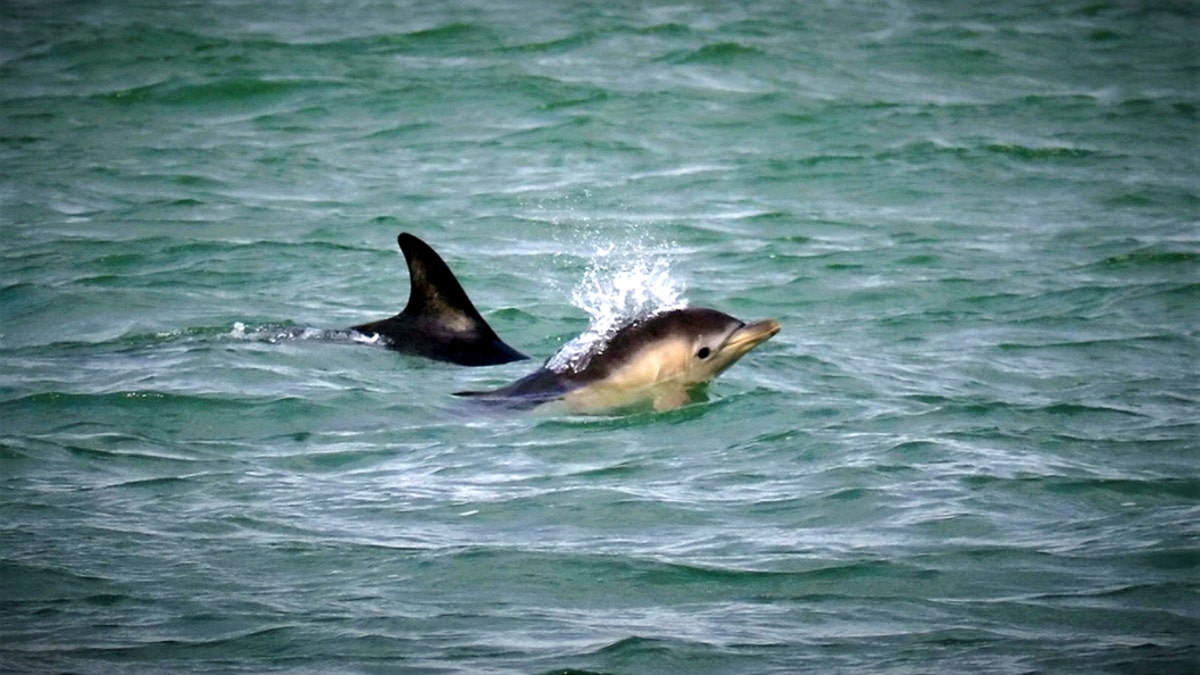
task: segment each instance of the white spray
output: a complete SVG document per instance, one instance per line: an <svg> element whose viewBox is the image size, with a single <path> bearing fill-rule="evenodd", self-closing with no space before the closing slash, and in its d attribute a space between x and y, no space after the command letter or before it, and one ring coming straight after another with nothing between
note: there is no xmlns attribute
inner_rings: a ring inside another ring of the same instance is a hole
<svg viewBox="0 0 1200 675"><path fill-rule="evenodd" d="M547 362L546 367L557 372L578 371L585 368L591 357L603 350L609 339L623 326L668 310L687 306L681 284L671 276L670 260L663 254L648 247L644 241L610 243L596 244L585 275L571 293L572 305L586 312L591 320L587 330L566 344Z"/></svg>

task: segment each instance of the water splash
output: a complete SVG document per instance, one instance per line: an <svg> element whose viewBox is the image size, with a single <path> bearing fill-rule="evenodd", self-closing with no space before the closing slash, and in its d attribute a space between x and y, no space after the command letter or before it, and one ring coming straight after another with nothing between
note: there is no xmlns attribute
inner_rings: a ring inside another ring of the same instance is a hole
<svg viewBox="0 0 1200 675"><path fill-rule="evenodd" d="M241 321L236 321L228 334L232 339L275 343L298 340L311 340L336 339L344 334L351 339L348 331L328 330L305 326L281 325L264 325L253 327L249 327Z"/></svg>
<svg viewBox="0 0 1200 675"><path fill-rule="evenodd" d="M609 242L596 245L587 270L571 294L572 305L588 313L591 325L582 334L567 343L546 363L546 367L557 372L578 371L586 367L591 358L602 351L610 338L623 326L668 310L687 306L681 283L671 276L670 259L660 251L654 251L644 240L619 244Z"/></svg>

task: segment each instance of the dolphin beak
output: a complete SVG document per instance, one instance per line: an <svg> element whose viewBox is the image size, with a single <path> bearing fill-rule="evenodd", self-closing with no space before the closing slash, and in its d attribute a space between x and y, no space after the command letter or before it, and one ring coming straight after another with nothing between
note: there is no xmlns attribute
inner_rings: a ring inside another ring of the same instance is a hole
<svg viewBox="0 0 1200 675"><path fill-rule="evenodd" d="M773 319L766 319L745 325L733 332L726 342L723 349L736 353L741 354L746 352L777 334L781 329L780 323Z"/></svg>

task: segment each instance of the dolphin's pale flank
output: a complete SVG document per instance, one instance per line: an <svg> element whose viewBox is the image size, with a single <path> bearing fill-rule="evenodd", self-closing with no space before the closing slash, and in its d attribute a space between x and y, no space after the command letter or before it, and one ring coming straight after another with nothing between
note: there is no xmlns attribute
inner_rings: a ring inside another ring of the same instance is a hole
<svg viewBox="0 0 1200 675"><path fill-rule="evenodd" d="M692 390L714 378L752 349L778 333L781 325L773 318L748 324L714 309L685 308L667 311L624 327L594 353L583 367L554 370L545 366L512 384L493 391L457 393L519 408L530 408L557 402L573 412L589 413L649 404L656 410L670 410L688 401Z"/></svg>
<svg viewBox="0 0 1200 675"><path fill-rule="evenodd" d="M388 348L404 353L469 366L493 365L528 358L502 341L475 308L449 267L432 248L410 233L400 233L398 242L407 262L410 276L410 292L407 305L402 312L390 318L354 326L352 330L367 335L378 335Z"/></svg>

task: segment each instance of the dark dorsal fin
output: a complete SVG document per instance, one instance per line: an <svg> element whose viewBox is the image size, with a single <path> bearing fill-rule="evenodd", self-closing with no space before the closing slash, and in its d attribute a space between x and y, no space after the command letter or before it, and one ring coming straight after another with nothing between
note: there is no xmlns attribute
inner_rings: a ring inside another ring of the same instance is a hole
<svg viewBox="0 0 1200 675"><path fill-rule="evenodd" d="M392 349L433 359L472 366L493 365L528 358L503 342L476 309L459 282L444 261L432 248L411 234L401 233L397 240L408 266L410 277L410 292L407 305L401 313L391 318L354 326L353 330L367 334L377 334L386 338L386 345Z"/></svg>
<svg viewBox="0 0 1200 675"><path fill-rule="evenodd" d="M410 292L408 302L402 313L415 319L419 317L436 317L439 322L448 326L462 326L463 332L474 330L478 336L496 338L494 332L475 308L457 279L443 260L430 246L411 234L400 233L397 240L406 260L410 276Z"/></svg>

